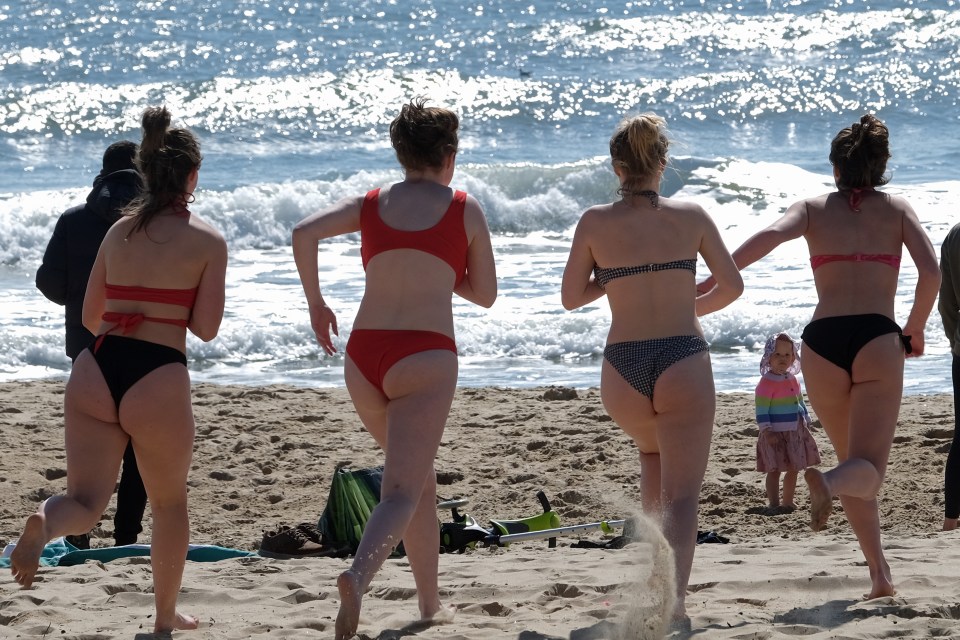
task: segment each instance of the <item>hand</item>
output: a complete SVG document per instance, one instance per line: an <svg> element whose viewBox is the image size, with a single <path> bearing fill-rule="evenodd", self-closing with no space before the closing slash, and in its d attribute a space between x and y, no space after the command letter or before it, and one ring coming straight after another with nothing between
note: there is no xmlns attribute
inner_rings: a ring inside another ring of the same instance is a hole
<svg viewBox="0 0 960 640"><path fill-rule="evenodd" d="M712 275L711 275L696 285L696 292L698 296L708 293L716 286L716 282Z"/></svg>
<svg viewBox="0 0 960 640"><path fill-rule="evenodd" d="M336 350L332 343L331 330L334 335L338 335L337 322L334 312L325 304L310 305L309 309L311 321L311 326L315 333L317 341L321 345L328 355L336 354Z"/></svg>
<svg viewBox="0 0 960 640"><path fill-rule="evenodd" d="M905 358L911 358L923 356L925 346L924 341L924 333L922 329L918 331L913 330L906 326L903 331L903 336L910 346L910 352L905 354Z"/></svg>

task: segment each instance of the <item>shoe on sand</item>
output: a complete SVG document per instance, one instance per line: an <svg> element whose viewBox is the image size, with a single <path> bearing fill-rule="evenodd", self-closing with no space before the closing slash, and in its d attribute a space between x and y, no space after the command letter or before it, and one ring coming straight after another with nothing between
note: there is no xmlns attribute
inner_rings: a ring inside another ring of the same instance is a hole
<svg viewBox="0 0 960 640"><path fill-rule="evenodd" d="M309 523L300 523L295 528L303 534L310 541L317 544L321 544L321 533L315 524Z"/></svg>
<svg viewBox="0 0 960 640"><path fill-rule="evenodd" d="M314 542L300 529L282 525L277 531L264 532L259 551L260 555L271 557L290 558L324 554L324 549L318 542Z"/></svg>

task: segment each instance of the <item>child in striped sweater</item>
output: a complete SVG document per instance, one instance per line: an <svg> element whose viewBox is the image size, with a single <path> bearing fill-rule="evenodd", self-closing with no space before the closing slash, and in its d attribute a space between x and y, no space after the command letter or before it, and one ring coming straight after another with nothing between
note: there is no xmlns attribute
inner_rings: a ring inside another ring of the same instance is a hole
<svg viewBox="0 0 960 640"><path fill-rule="evenodd" d="M757 459L757 470L766 473L766 491L770 509L788 513L795 509L794 496L798 472L821 461L817 446L809 430L810 420L796 375L801 367L798 352L799 345L786 333L778 333L767 340L760 367L761 375L755 394L756 418L760 431L756 447ZM782 500L780 493L780 473L784 473Z"/></svg>

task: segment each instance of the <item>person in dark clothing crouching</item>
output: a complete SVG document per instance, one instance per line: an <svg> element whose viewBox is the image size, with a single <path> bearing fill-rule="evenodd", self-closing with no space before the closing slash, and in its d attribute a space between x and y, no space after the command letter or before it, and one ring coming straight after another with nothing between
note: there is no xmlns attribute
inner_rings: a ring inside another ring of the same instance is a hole
<svg viewBox="0 0 960 640"><path fill-rule="evenodd" d="M109 228L120 218L122 209L141 192L143 181L133 162L139 146L133 141L119 141L110 145L104 153L102 167L84 204L70 208L59 217L36 276L36 287L50 300L65 307L66 353L73 362L95 337L82 325L82 310L87 283L101 243ZM147 499L132 446L128 445L125 452L117 497L114 537L117 546L135 543L140 532ZM81 548L89 548L89 535L67 537L68 541Z"/></svg>

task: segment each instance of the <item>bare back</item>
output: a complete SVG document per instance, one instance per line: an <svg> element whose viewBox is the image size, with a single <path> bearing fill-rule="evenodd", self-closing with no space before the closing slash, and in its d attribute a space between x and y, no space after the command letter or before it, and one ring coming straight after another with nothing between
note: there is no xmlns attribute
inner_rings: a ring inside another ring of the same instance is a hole
<svg viewBox="0 0 960 640"><path fill-rule="evenodd" d="M621 202L595 207L586 213L583 220L586 240L596 265L604 268L641 266L697 258L705 231L704 221L707 216L698 206L660 198L660 210L638 209ZM607 283L605 289L611 310L612 320L608 338L609 342L646 339L676 335L703 335L695 310L695 273L686 269L669 269L617 278Z"/></svg>
<svg viewBox="0 0 960 640"><path fill-rule="evenodd" d="M104 312L137 313L152 317L186 320L191 331L204 340L210 340L216 335L223 314L227 249L223 237L208 224L195 216L159 215L152 220L146 229L134 230L135 219L129 217L121 218L110 230L102 243L88 286L84 306L84 323L96 336L112 328L114 324L100 319ZM105 289L106 285L178 290L198 289L192 310L178 305L134 300L107 300ZM186 331L182 327L164 323L142 322L126 336L161 344L185 351Z"/></svg>
<svg viewBox="0 0 960 640"><path fill-rule="evenodd" d="M881 192L866 192L857 212L851 208L846 197L836 192L804 201L807 218L806 238L811 256L833 255L838 256L871 255L900 256L904 242L904 226L905 204L903 200ZM813 271L819 302L813 318L872 313L893 317L899 269L884 262L873 260L838 260L821 265Z"/></svg>
<svg viewBox="0 0 960 640"><path fill-rule="evenodd" d="M375 254L367 264L365 292L354 323L354 328L375 329L413 329L433 331L453 337L452 295L457 282L457 275L451 265L438 256L418 250L401 248ZM377 212L383 223L392 229L402 231L428 231L437 226L450 207L455 190L433 182L425 181L412 183L398 183L380 192ZM462 220L449 222L466 225L472 208L478 209L472 199L468 198Z"/></svg>

